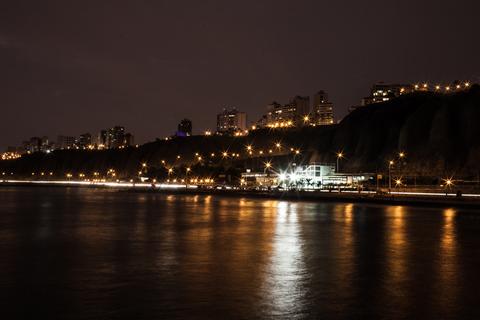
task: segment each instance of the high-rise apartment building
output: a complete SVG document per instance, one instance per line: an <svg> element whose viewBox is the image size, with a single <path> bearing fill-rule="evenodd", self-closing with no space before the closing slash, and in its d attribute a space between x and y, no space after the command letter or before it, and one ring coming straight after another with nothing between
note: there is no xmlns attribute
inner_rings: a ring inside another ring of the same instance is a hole
<svg viewBox="0 0 480 320"><path fill-rule="evenodd" d="M56 149L69 149L74 147L76 143L76 138L73 136L69 136L59 135L57 139Z"/></svg>
<svg viewBox="0 0 480 320"><path fill-rule="evenodd" d="M245 112L241 112L234 108L230 110L225 108L222 112L217 115L217 132L222 133L232 133L240 131L243 131L247 129L247 117Z"/></svg>
<svg viewBox="0 0 480 320"><path fill-rule="evenodd" d="M328 100L328 95L325 91L321 90L314 95L314 102L312 112L310 116L310 123L318 125L330 125L334 123L334 119L333 104Z"/></svg>
<svg viewBox="0 0 480 320"><path fill-rule="evenodd" d="M123 126L113 126L115 127L109 129L108 131L107 142L108 148L117 148L124 145L124 141L125 129Z"/></svg>
<svg viewBox="0 0 480 320"><path fill-rule="evenodd" d="M92 137L90 133L84 133L79 136L78 143L77 142L78 147L83 148L88 148L92 143Z"/></svg>

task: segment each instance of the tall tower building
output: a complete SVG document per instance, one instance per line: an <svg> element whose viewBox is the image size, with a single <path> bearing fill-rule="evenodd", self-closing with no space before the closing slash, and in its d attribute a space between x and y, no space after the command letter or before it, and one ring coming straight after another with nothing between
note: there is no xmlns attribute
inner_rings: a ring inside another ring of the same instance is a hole
<svg viewBox="0 0 480 320"><path fill-rule="evenodd" d="M321 90L314 95L314 103L312 113L312 120L315 124L320 125L330 125L334 123L333 104L329 102L328 95L325 91Z"/></svg>
<svg viewBox="0 0 480 320"><path fill-rule="evenodd" d="M243 131L247 129L247 117L245 112L239 112L235 107L230 110L224 109L223 112L217 115L217 132L224 133L228 133L226 132L233 133L239 131Z"/></svg>
<svg viewBox="0 0 480 320"><path fill-rule="evenodd" d="M308 96L302 97L304 96L300 96L296 95L291 101L290 104L295 106L296 107L296 111L297 117L301 119L302 118L310 113L310 99Z"/></svg>
<svg viewBox="0 0 480 320"><path fill-rule="evenodd" d="M123 145L124 141L125 129L123 126L114 126L114 127L108 130L108 148L117 148Z"/></svg>

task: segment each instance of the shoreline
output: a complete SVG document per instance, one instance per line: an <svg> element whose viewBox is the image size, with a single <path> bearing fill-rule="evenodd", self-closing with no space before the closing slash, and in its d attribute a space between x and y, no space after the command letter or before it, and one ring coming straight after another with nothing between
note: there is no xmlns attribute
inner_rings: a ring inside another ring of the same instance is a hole
<svg viewBox="0 0 480 320"><path fill-rule="evenodd" d="M297 190L273 191L242 190L234 189L206 189L195 186L173 185L158 185L154 188L149 183L98 183L75 181L41 181L1 180L0 187L55 187L94 188L111 189L121 192L146 193L152 193L174 195L213 195L236 198L246 197L251 198L299 201L309 201L369 203L388 205L400 205L438 207L451 207L473 209L480 209L480 195L473 195L473 194L457 197L453 194L446 195L438 193L434 194L422 194L403 192L392 192L392 194L385 194L381 195L371 192L344 191L340 192L334 191L330 192Z"/></svg>

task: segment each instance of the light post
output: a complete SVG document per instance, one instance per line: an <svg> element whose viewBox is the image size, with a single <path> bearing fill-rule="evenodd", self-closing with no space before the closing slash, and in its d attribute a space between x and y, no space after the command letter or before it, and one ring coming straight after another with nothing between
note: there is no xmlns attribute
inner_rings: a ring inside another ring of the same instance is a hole
<svg viewBox="0 0 480 320"><path fill-rule="evenodd" d="M394 162L395 161L391 160L390 159L388 168L389 176L389 194L391 191L391 168L394 164Z"/></svg>
<svg viewBox="0 0 480 320"><path fill-rule="evenodd" d="M189 168L188 166L186 169L186 175L185 180L186 184L186 188L188 188L188 174L191 170L190 166Z"/></svg>
<svg viewBox="0 0 480 320"><path fill-rule="evenodd" d="M344 156L343 152L338 152L336 155L336 159L337 157L336 162L337 162L336 165L336 172L339 173L339 163L340 159L344 157Z"/></svg>
<svg viewBox="0 0 480 320"><path fill-rule="evenodd" d="M269 176L269 172L268 174L267 170L271 169L272 165L269 161L265 163L264 171L264 175L266 173L265 181L264 181L267 186L268 185L268 187L270 190L271 184L269 179L267 180L267 179ZM268 181L268 184L267 185L267 183Z"/></svg>
<svg viewBox="0 0 480 320"><path fill-rule="evenodd" d="M444 179L445 181L445 190L446 196L448 196L448 192L451 187L452 187L453 183L452 179L450 178Z"/></svg>
<svg viewBox="0 0 480 320"><path fill-rule="evenodd" d="M271 162L266 162L265 165L264 169L264 173L269 169L270 169L272 165L271 166Z"/></svg>

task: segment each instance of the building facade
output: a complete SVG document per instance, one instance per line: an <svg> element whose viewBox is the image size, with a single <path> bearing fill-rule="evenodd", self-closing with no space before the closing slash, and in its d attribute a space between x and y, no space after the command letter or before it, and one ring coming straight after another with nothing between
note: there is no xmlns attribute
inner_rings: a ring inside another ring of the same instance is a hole
<svg viewBox="0 0 480 320"><path fill-rule="evenodd" d="M334 111L333 103L329 102L328 95L325 91L321 90L314 95L314 102L311 115L310 116L310 122L316 125L329 125L334 124Z"/></svg>
<svg viewBox="0 0 480 320"><path fill-rule="evenodd" d="M402 84L388 84L381 82L374 84L372 88L369 96L362 99L362 105L367 105L369 104L385 102L400 96L400 95L409 93L414 91L415 89L414 85Z"/></svg>
<svg viewBox="0 0 480 320"><path fill-rule="evenodd" d="M177 127L176 137L177 136L191 136L192 134L192 121L188 119L184 118L186 119L181 120Z"/></svg>
<svg viewBox="0 0 480 320"><path fill-rule="evenodd" d="M231 110L223 109L223 112L217 115L217 133L234 133L239 131L243 131L247 130L247 117L246 113L236 110L236 108L232 108Z"/></svg>
<svg viewBox="0 0 480 320"><path fill-rule="evenodd" d="M60 135L57 137L57 141L56 148L59 149L69 149L75 147L76 142L76 138L73 136L68 136Z"/></svg>
<svg viewBox="0 0 480 320"><path fill-rule="evenodd" d="M124 145L125 128L122 126L113 126L115 127L109 129L108 131L107 142L108 148L117 148Z"/></svg>
<svg viewBox="0 0 480 320"><path fill-rule="evenodd" d="M79 148L87 148L92 145L92 137L90 133L84 133L79 136L78 142L77 144Z"/></svg>
<svg viewBox="0 0 480 320"><path fill-rule="evenodd" d="M288 127L300 124L303 122L304 117L309 115L310 109L310 98L307 96L296 96L291 99L289 103L285 105L282 105L276 102L273 102L267 106L267 114L265 118L265 126L273 128L284 127Z"/></svg>

